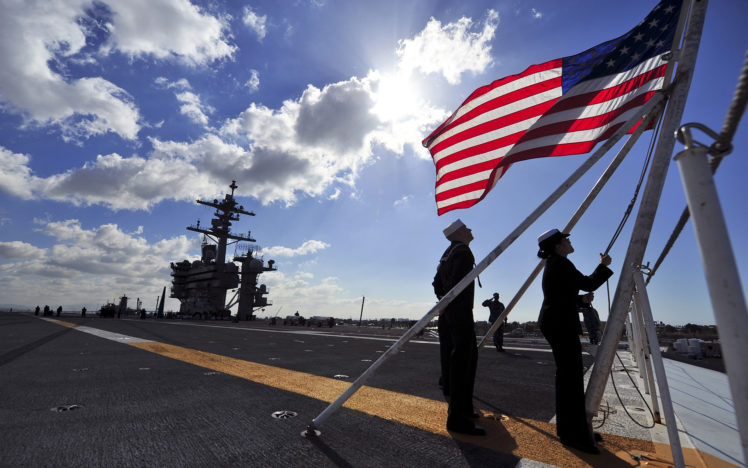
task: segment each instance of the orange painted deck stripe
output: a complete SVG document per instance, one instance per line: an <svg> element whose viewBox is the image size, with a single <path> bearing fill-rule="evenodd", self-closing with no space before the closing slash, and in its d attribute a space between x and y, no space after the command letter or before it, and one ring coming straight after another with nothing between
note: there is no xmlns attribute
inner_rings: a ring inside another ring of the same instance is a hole
<svg viewBox="0 0 748 468"><path fill-rule="evenodd" d="M74 323L53 319L48 319L48 321L62 326L73 328L78 327L79 325Z"/></svg>
<svg viewBox="0 0 748 468"><path fill-rule="evenodd" d="M601 455L589 455L567 449L556 438L554 424L528 419L504 416L483 410L480 425L488 431L486 437L466 436L446 432L447 403L420 397L367 386L363 386L342 406L387 420L417 428L439 435L456 439L503 453L510 453L516 456L558 466L640 466L643 462L652 467L673 465L669 446L638 439L606 434ZM135 347L177 360L248 380L253 382L327 402L333 402L351 384L344 381L286 369L158 342L127 343ZM694 449L685 448L683 452L688 467L735 466L714 457L708 457Z"/></svg>

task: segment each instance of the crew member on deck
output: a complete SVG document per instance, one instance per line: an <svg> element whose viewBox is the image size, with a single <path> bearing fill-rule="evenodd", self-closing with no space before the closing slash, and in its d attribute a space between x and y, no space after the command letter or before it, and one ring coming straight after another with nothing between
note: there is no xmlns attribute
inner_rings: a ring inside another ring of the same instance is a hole
<svg viewBox="0 0 748 468"><path fill-rule="evenodd" d="M488 307L490 312L488 320L490 324L493 324L504 311L505 307L504 304L499 301L499 293L494 291L492 299L485 300L482 304L483 307ZM493 342L498 352L504 352L503 345L503 340L506 317L501 322L499 326L495 331L493 335Z"/></svg>
<svg viewBox="0 0 748 468"><path fill-rule="evenodd" d="M477 346L474 328L473 308L474 294L474 284L472 281L444 310L438 320L443 390L449 402L447 430L472 435L485 435L486 431L471 421L478 416L473 410L472 399L477 363ZM445 236L451 243L442 256L437 274L444 287L438 289L444 293L449 291L473 269L474 257L468 245L473 240L472 231L458 219L443 231Z"/></svg>
<svg viewBox="0 0 748 468"><path fill-rule="evenodd" d="M589 277L579 272L567 258L574 250L567 234L553 228L538 237L539 250L537 256L546 260L542 283L544 297L538 321L538 325L551 347L556 365L556 415L557 435L563 444L588 453L596 454L601 452L595 442L597 434L594 434L586 416L581 345L579 337L582 333L577 308L579 302L591 302L591 295L579 295L580 290L592 292L605 282L613 273L608 267L612 259L607 255L600 255L600 264Z"/></svg>

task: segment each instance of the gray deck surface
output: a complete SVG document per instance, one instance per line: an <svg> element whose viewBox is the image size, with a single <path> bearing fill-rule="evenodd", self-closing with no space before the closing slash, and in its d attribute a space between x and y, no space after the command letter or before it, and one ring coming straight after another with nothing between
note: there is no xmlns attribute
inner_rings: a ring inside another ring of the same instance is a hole
<svg viewBox="0 0 748 468"><path fill-rule="evenodd" d="M129 341L147 340L329 378L344 375L341 379L351 383L396 340L386 331L343 326L330 329L306 329L298 327L272 327L260 322L240 323L62 317L58 320L130 337L109 339L29 315L0 313L0 466L493 466L548 466L535 457L520 457L508 450L472 443L472 438L449 437L342 407L323 424L321 438L301 437L302 430L327 406L327 402L195 365L122 344ZM554 363L549 350L531 342L508 342L508 353L498 353L491 348L481 349L475 392L475 409L507 415L518 420L551 421L554 416ZM427 337L407 344L401 353L384 364L366 385L440 402L438 343ZM701 424L682 414L683 406L714 419L714 412L698 410L693 403L676 399L676 411L691 439L703 441L703 449L734 464L740 464L735 449L720 445L737 439L734 420L715 424L733 432L733 438L710 438L698 431ZM599 432L653 441L652 432L629 422L614 394L606 391L605 402L610 410ZM720 409L729 414L729 394L708 383L709 395L697 396L691 388L683 392L711 406L711 398L718 395ZM627 407L641 407L640 398L631 388L619 388ZM297 413L296 417L276 420L271 414L286 410ZM595 458L580 456L579 463L596 466ZM592 356L585 355L585 364L591 366ZM698 380L687 365L690 378Z"/></svg>
<svg viewBox="0 0 748 468"><path fill-rule="evenodd" d="M681 436L690 438L695 447L739 466L745 467L733 401L727 375L719 372L665 359L665 369Z"/></svg>

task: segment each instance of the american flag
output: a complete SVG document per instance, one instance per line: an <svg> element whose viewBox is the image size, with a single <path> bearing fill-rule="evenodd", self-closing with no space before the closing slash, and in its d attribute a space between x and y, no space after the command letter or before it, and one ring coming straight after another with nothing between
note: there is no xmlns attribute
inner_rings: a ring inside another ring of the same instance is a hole
<svg viewBox="0 0 748 468"><path fill-rule="evenodd" d="M667 0L660 2L643 21L628 33L575 55L531 66L521 73L500 79L473 92L453 114L422 142L429 150L436 166L436 183L435 196L439 215L455 209L470 207L484 198L513 162L534 158L587 153L599 142L608 138L664 85L667 66L665 54L671 50L681 9L681 0Z"/></svg>

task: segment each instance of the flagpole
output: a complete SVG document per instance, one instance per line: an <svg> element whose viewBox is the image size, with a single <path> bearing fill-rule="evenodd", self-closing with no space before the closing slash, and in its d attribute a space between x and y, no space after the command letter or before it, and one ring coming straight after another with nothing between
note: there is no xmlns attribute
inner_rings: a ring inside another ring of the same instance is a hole
<svg viewBox="0 0 748 468"><path fill-rule="evenodd" d="M595 361L586 391L586 410L589 421L599 408L624 324L629 304L633 294L633 275L642 261L659 202L675 142L675 130L680 124L691 82L705 17L708 0L696 0L692 7L686 29L683 47L680 51L674 90L666 111L660 136L652 161L649 175L635 223L614 296L611 311ZM667 421L669 425L676 421Z"/></svg>
<svg viewBox="0 0 748 468"><path fill-rule="evenodd" d="M688 13L690 10L689 6L693 0L682 0L681 12L674 36L674 38L680 38L683 32L688 15ZM674 69L671 62L667 68L665 76L665 83L670 83ZM674 54L678 48L679 44L675 39L671 48L671 52Z"/></svg>
<svg viewBox="0 0 748 468"><path fill-rule="evenodd" d="M642 122L628 139L585 198L564 228L562 232L569 233L581 218L633 147L641 135L660 113L665 105L661 101L642 117ZM488 340L519 301L545 265L545 260L541 260L523 284L502 313L493 323L478 345L479 349L483 348Z"/></svg>
<svg viewBox="0 0 748 468"><path fill-rule="evenodd" d="M664 99L662 93L657 93L642 107L641 112L637 113L629 119L587 159L517 227L440 300L437 304L384 353L362 374L334 401L315 418L311 421L304 434L313 434L328 417L348 400L384 362L394 355L417 333L423 328L435 317L481 273L529 227L533 223L546 211L599 160L645 115L649 114L652 109Z"/></svg>

